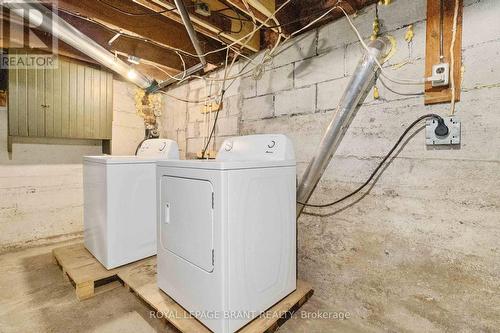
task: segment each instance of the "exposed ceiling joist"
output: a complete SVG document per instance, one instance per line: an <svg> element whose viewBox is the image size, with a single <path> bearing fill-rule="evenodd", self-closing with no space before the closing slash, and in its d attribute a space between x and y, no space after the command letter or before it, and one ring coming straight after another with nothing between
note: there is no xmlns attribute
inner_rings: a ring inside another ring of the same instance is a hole
<svg viewBox="0 0 500 333"><path fill-rule="evenodd" d="M196 31L217 41L234 42L239 45L245 45L246 49L257 53L260 49L260 33L256 32L247 38L241 39L249 34L255 28L251 21L243 16L233 19L241 14L237 13L221 14L221 10L228 7L222 1L216 0L204 0L203 2L207 4L211 12L210 16L204 16L197 13L191 1L184 0L194 27ZM137 3L152 11L160 12L167 11L161 14L177 22L182 22L181 18L175 10L175 6L172 0L133 0Z"/></svg>
<svg viewBox="0 0 500 333"><path fill-rule="evenodd" d="M91 38L100 45L112 51L115 50L128 55L132 55L155 63L164 66L168 66L170 71L178 71L183 69L182 62L177 54L171 52L167 52L162 48L139 40L126 37L118 37L110 46L108 43L111 38L116 34L111 31L107 30L95 24L84 19L80 18L64 13L59 13L60 17L70 24L78 28L83 33ZM191 59L185 59L190 61L186 64L188 65L197 63Z"/></svg>
<svg viewBox="0 0 500 333"><path fill-rule="evenodd" d="M77 14L94 19L108 26L113 26L135 34L169 48L173 50L178 49L186 52L193 55L195 52L184 25L170 19L160 14L156 14L152 11L132 1L113 0L95 1L65 0L53 0L59 9ZM221 47L221 43L210 38L200 36L200 44L205 52L215 50ZM218 53L207 56L207 61L212 64L216 64L221 63L224 59L224 54ZM137 13L143 13L148 16L129 16L106 5L103 3L119 8L124 12ZM174 51L170 51L173 55L177 56ZM191 57L196 61L197 57ZM165 50L162 52L169 52Z"/></svg>
<svg viewBox="0 0 500 333"><path fill-rule="evenodd" d="M142 46L143 42L138 40L122 38L119 45L114 45L118 57L126 61L126 56L132 52L140 54L142 57L141 63L134 66L138 71L158 80L162 80L179 73L181 69L173 68L168 65L176 58L170 59L170 54L154 49L154 46L148 45ZM57 43L57 49L46 49L47 45L53 46L52 37L49 33L35 29L30 31L35 34L38 39L38 43L31 43L31 49L23 49L28 52L50 52L65 57L92 64L101 67L103 66L87 55L60 40ZM74 17L64 13L58 13L66 22L71 24L100 44L105 47L107 43L107 38L113 34L88 21ZM0 48L7 49L12 48L17 49L33 36L28 35L28 30L22 28L25 22L20 19L17 15L12 16L8 15L0 15L0 19L9 21L9 27L23 31L22 35L14 34L6 38L0 38ZM21 39L15 39L16 36Z"/></svg>

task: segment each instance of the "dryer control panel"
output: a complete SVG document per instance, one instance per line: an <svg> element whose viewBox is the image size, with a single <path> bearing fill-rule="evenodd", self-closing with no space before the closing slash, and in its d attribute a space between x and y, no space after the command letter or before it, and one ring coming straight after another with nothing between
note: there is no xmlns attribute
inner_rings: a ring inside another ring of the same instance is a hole
<svg viewBox="0 0 500 333"><path fill-rule="evenodd" d="M265 134L263 135L253 135L237 137L225 140L218 152L216 160L221 161L251 161L274 160L295 160L295 157L293 145L290 139L286 136L282 134Z"/></svg>
<svg viewBox="0 0 500 333"><path fill-rule="evenodd" d="M136 156L149 157L154 157L170 159L179 159L179 149L177 144L175 141L167 139L149 139L144 141L138 151Z"/></svg>

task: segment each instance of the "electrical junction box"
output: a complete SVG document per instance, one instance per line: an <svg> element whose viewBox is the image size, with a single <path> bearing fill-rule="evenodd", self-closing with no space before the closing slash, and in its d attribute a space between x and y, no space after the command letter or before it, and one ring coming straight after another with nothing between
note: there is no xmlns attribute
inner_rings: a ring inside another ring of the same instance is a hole
<svg viewBox="0 0 500 333"><path fill-rule="evenodd" d="M426 145L459 145L461 141L461 123L454 117L443 117L445 125L448 127L448 134L444 136L440 136L435 133L435 130L438 124L437 119L433 118L427 120L426 125Z"/></svg>

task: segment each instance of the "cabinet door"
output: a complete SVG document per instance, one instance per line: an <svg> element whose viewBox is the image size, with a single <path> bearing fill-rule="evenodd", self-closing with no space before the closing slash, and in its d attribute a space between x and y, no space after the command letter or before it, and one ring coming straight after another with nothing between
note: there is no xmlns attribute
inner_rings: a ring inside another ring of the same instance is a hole
<svg viewBox="0 0 500 333"><path fill-rule="evenodd" d="M57 69L27 69L13 68L9 69L9 101L8 105L9 121L9 136L88 139L111 139L113 86L112 82L113 78L112 74L80 63L59 58Z"/></svg>

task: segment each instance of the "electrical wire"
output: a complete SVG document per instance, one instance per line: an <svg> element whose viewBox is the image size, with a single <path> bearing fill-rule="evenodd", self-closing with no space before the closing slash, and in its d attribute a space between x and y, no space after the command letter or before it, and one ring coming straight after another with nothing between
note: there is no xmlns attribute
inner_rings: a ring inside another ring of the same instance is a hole
<svg viewBox="0 0 500 333"><path fill-rule="evenodd" d="M390 81L400 84L409 85L418 85L426 83L426 79L417 80L407 79L397 79L388 74L386 70L382 66L378 59L374 58L375 62L381 71L381 74ZM361 35L353 23L351 19L345 10L339 5L340 10L342 11L351 27L354 31L358 39L365 50L369 54L370 52L368 47L361 36Z"/></svg>
<svg viewBox="0 0 500 333"><path fill-rule="evenodd" d="M74 13L60 8L57 10L77 18L90 22L103 28L109 31L124 37L136 40L150 44L161 48L171 52L181 53L186 56L190 56L194 58L198 59L198 56L183 50L177 48L164 45L156 42L150 39L142 37L143 36L129 34L122 31L114 29L92 18L80 14Z"/></svg>
<svg viewBox="0 0 500 333"><path fill-rule="evenodd" d="M442 120L442 117L436 114L427 114L422 116L421 116L411 123L408 127L402 134L391 149L377 166L366 181L354 191L332 202L324 204L314 204L304 203L297 201L297 203L307 207L323 208L332 206L337 204L353 196L358 193L370 183L374 178L385 163L399 146L409 132L414 127L420 122L425 119L430 118L435 118L438 120Z"/></svg>
<svg viewBox="0 0 500 333"><path fill-rule="evenodd" d="M223 102L223 98L226 91L225 88L225 82L227 81L223 81L221 87L220 99L217 111L215 117L214 122L207 141L202 151L201 156L202 159L205 158L205 155L208 148L210 144L212 138L215 132L217 123L218 121L219 114L222 108ZM225 62L224 77L225 79L227 76L227 65L229 54L229 49L227 49ZM229 70L231 70L235 62L237 57L232 58L232 62Z"/></svg>
<svg viewBox="0 0 500 333"><path fill-rule="evenodd" d="M450 116L454 115L455 111L455 104L456 94L454 68L455 70L455 48L456 36L458 20L459 0L455 0L454 16L453 19L452 38L450 48L450 77L451 99L450 112Z"/></svg>

